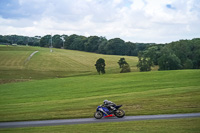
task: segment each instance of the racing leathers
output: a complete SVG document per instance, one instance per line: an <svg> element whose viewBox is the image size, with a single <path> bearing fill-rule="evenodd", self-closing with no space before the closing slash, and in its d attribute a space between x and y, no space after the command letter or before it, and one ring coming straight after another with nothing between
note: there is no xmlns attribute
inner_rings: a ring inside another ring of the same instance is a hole
<svg viewBox="0 0 200 133"><path fill-rule="evenodd" d="M116 104L110 101L106 100L105 99L102 106L107 107L108 108L110 112L112 112L116 110L115 105L116 107Z"/></svg>

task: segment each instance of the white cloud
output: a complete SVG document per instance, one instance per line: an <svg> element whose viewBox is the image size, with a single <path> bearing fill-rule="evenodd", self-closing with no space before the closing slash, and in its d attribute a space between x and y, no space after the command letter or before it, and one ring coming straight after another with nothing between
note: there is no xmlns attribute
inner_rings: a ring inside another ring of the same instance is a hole
<svg viewBox="0 0 200 133"><path fill-rule="evenodd" d="M135 10L138 11L136 10L140 10L144 9L146 2L142 0L138 1L139 0L134 0L131 6L131 9Z"/></svg>
<svg viewBox="0 0 200 133"><path fill-rule="evenodd" d="M199 27L200 17L200 2L197 0L129 0L75 0L61 0L57 1L53 0L19 0L19 6L13 11L18 11L13 14L9 11L6 15L3 11L0 11L0 34L16 34L33 36L37 35L54 34L78 34L87 36L92 35L105 36L109 39L116 37L120 37L126 41L139 42L154 42L161 43L179 40L180 39L189 39L197 37L200 37ZM5 17L9 13L9 17Z"/></svg>

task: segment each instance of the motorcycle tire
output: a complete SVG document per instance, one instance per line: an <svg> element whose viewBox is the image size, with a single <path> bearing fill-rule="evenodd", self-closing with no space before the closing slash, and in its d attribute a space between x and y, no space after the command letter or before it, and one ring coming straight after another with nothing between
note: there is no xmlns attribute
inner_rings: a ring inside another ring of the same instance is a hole
<svg viewBox="0 0 200 133"><path fill-rule="evenodd" d="M97 119L101 119L103 117L103 113L100 111L98 111L94 113L94 117Z"/></svg>
<svg viewBox="0 0 200 133"><path fill-rule="evenodd" d="M116 117L117 116L119 118L121 118L125 116L125 112L121 109L119 109L114 113Z"/></svg>

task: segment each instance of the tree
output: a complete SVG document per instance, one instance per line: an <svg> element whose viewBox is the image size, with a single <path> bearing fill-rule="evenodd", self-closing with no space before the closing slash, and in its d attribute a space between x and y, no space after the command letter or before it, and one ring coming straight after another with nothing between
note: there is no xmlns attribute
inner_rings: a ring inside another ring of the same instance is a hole
<svg viewBox="0 0 200 133"><path fill-rule="evenodd" d="M125 43L124 40L123 40L119 38L113 38L115 39L110 39L107 44L106 47L106 53L112 55L125 55L125 48L124 50L125 46L124 48Z"/></svg>
<svg viewBox="0 0 200 133"><path fill-rule="evenodd" d="M60 35L54 35L52 38L52 43L53 47L57 48L61 48L63 46L63 42Z"/></svg>
<svg viewBox="0 0 200 133"><path fill-rule="evenodd" d="M125 43L126 45L126 49L127 47L126 52L125 54L131 56L137 56L138 54L137 47L136 49L136 44L131 42L127 42Z"/></svg>
<svg viewBox="0 0 200 133"><path fill-rule="evenodd" d="M64 47L66 49L73 49L73 42L75 39L76 38L79 36L75 34L72 35L68 36L70 37L65 38Z"/></svg>
<svg viewBox="0 0 200 133"><path fill-rule="evenodd" d="M188 59L185 61L183 68L184 66L184 69L192 69L193 68L193 64L192 60Z"/></svg>
<svg viewBox="0 0 200 133"><path fill-rule="evenodd" d="M151 67L153 66L152 60L151 62L150 58L141 57L140 59L139 57L139 61L137 65L137 66L140 70L141 72L144 71L151 71Z"/></svg>
<svg viewBox="0 0 200 133"><path fill-rule="evenodd" d="M51 36L52 35L46 35L40 39L40 46L43 47L49 47L50 46Z"/></svg>
<svg viewBox="0 0 200 133"><path fill-rule="evenodd" d="M88 36L87 42L85 44L85 50L88 52L97 52L99 44L101 43L99 43L100 41L100 37L96 36L90 36L89 38Z"/></svg>
<svg viewBox="0 0 200 133"><path fill-rule="evenodd" d="M174 54L172 50L171 50L166 47L162 50L161 56L158 60L159 70L175 70L180 69L182 68L181 64L181 60Z"/></svg>
<svg viewBox="0 0 200 133"><path fill-rule="evenodd" d="M69 35L71 36L65 38L64 48L68 49L77 50L84 51L85 50L84 46L85 47L84 45L87 40L88 39L84 36L81 36L74 34L73 35Z"/></svg>
<svg viewBox="0 0 200 133"><path fill-rule="evenodd" d="M74 39L71 45L71 46L73 50L77 50L84 51L85 47L84 49L84 44L87 40L87 38L83 36L78 36L75 38Z"/></svg>
<svg viewBox="0 0 200 133"><path fill-rule="evenodd" d="M148 57L145 56L145 53L143 56L142 52L140 52L138 57L139 59L137 66L140 70L141 72L144 71L151 71L151 66L152 68L153 64L152 60Z"/></svg>
<svg viewBox="0 0 200 133"><path fill-rule="evenodd" d="M132 71L130 69L130 68L129 64L125 61L125 58L120 58L120 61L119 59L118 63L121 69L120 73L124 73Z"/></svg>
<svg viewBox="0 0 200 133"><path fill-rule="evenodd" d="M4 43L5 44L9 44L10 43L9 39L8 39L4 36L0 35L0 43L3 44Z"/></svg>
<svg viewBox="0 0 200 133"><path fill-rule="evenodd" d="M193 39L189 42L191 43L190 47L191 51L191 56L190 54L188 58L192 60L193 64L193 69L200 69L200 38L196 38L194 39Z"/></svg>
<svg viewBox="0 0 200 133"><path fill-rule="evenodd" d="M181 67L181 62L179 58L174 54L165 55L167 54L163 55L159 58L158 64L159 66L159 70L174 70L181 69L182 65Z"/></svg>
<svg viewBox="0 0 200 133"><path fill-rule="evenodd" d="M96 66L97 71L100 75L100 73L105 74L105 68L106 64L105 66L105 60L103 58L99 58L96 62L95 66Z"/></svg>
<svg viewBox="0 0 200 133"><path fill-rule="evenodd" d="M190 40L179 40L181 41L173 42L171 43L166 46L167 47L172 50L175 55L180 59L182 67L184 65L186 60L187 60L188 56L189 58L191 54L190 45L192 44L188 41Z"/></svg>
<svg viewBox="0 0 200 133"><path fill-rule="evenodd" d="M105 54L106 54L106 46L108 41L107 40L105 37L100 37L100 38L99 42L100 40L99 44L100 43L98 47L98 53Z"/></svg>
<svg viewBox="0 0 200 133"><path fill-rule="evenodd" d="M140 52L138 51L143 51L147 49L147 47L151 44L145 43L136 43L137 51Z"/></svg>
<svg viewBox="0 0 200 133"><path fill-rule="evenodd" d="M148 47L149 48L142 53L145 54L145 57L149 57L152 61L154 64L154 65L158 65L158 59L161 55L160 49L161 49L163 45L150 45L152 46Z"/></svg>

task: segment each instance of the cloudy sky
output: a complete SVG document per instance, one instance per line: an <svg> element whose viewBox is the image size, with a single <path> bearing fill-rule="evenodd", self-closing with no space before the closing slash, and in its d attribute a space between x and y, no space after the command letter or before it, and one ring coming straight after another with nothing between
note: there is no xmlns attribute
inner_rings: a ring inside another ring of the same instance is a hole
<svg viewBox="0 0 200 133"><path fill-rule="evenodd" d="M126 41L137 42L148 42L165 43L182 39L190 39L200 37L200 0L0 0L0 35L9 35L14 34L32 36L38 35L43 36L47 34L65 34L69 35L74 34L89 36L95 35L99 36L103 36L109 39L118 37Z"/></svg>

